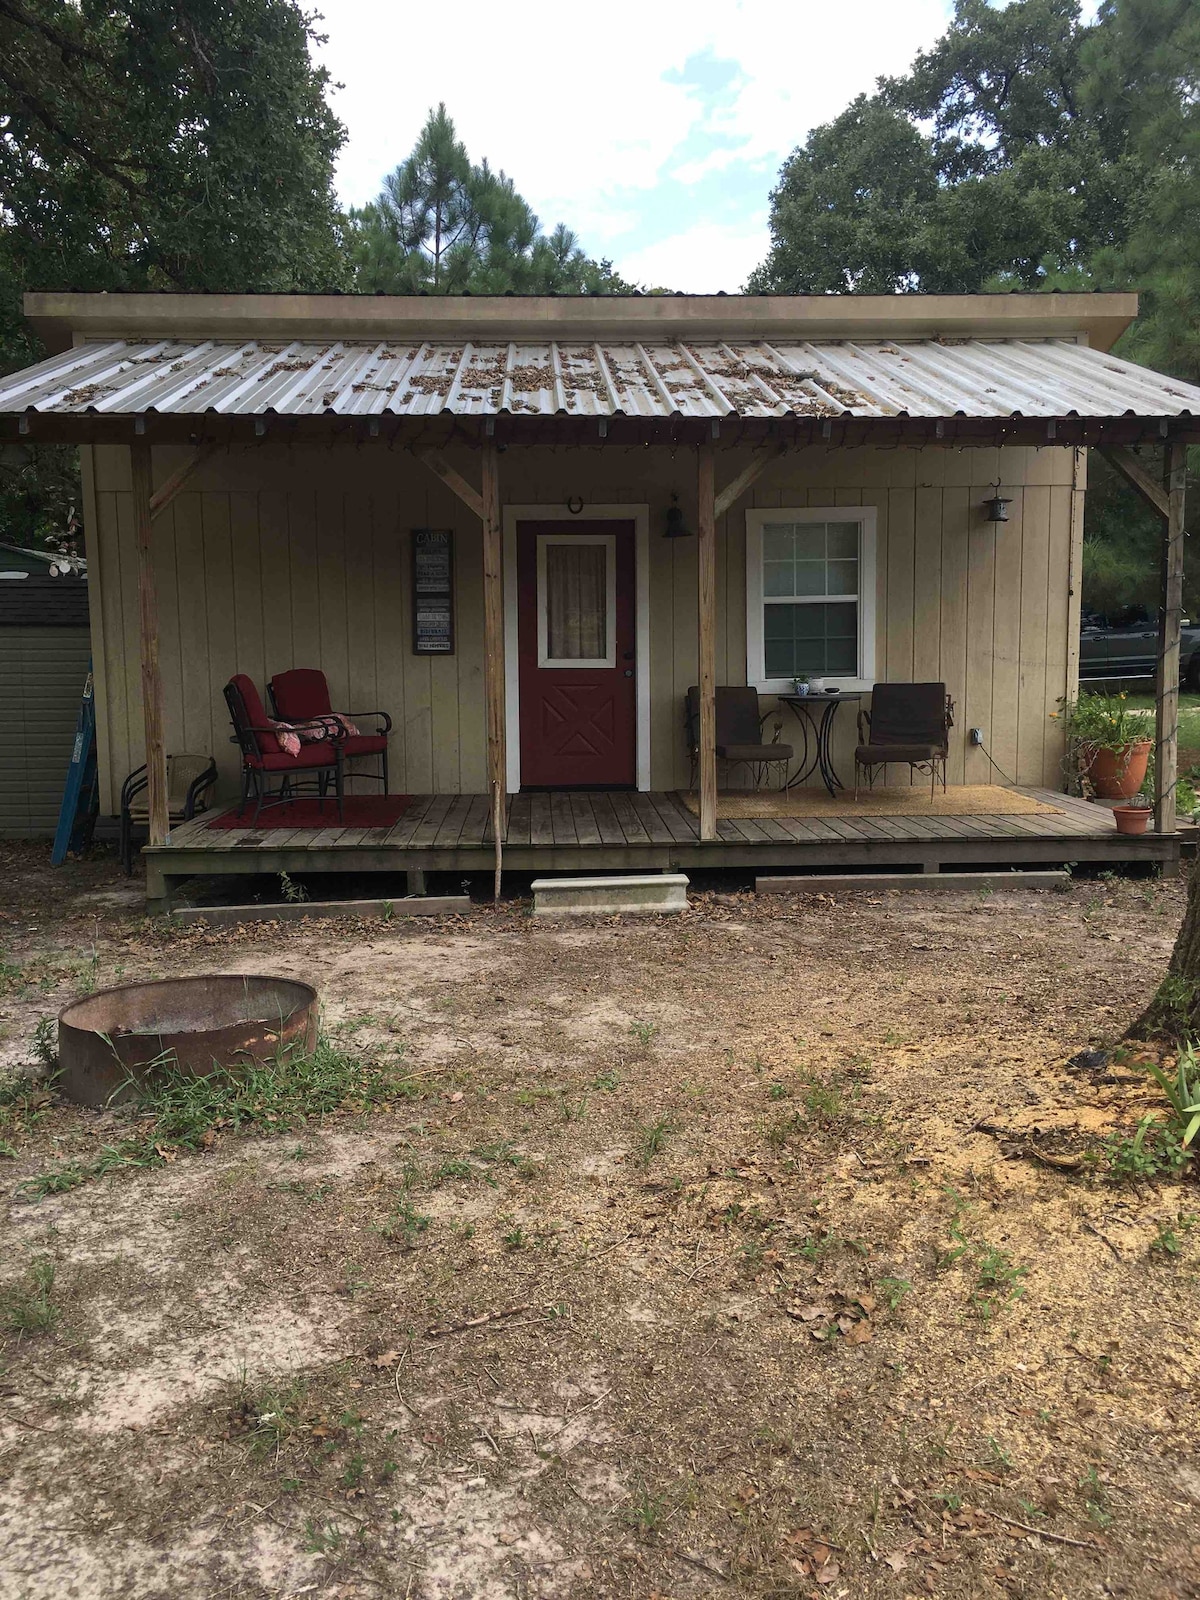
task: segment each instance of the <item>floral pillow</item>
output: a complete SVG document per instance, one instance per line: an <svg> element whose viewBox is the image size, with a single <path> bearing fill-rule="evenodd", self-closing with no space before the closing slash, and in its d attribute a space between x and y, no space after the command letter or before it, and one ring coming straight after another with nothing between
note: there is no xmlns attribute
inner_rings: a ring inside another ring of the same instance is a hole
<svg viewBox="0 0 1200 1600"><path fill-rule="evenodd" d="M345 715L337 713L329 713L313 719L311 725L295 728L301 740L305 742L314 742L329 738L335 739L343 736L357 736L359 731L355 724Z"/></svg>
<svg viewBox="0 0 1200 1600"><path fill-rule="evenodd" d="M289 724L268 719L269 725L274 731L274 737L279 750L283 753L295 758L300 754L301 737Z"/></svg>

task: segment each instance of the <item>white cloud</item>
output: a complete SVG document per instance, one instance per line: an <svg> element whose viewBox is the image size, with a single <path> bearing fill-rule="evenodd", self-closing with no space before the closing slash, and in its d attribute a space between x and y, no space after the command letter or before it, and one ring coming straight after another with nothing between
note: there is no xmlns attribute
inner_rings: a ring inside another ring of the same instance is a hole
<svg viewBox="0 0 1200 1600"><path fill-rule="evenodd" d="M343 201L359 204L376 194L382 176L409 152L430 107L444 99L471 154L507 171L547 226L562 219L577 230L591 253L619 255L623 272L666 232L681 237L679 211L664 202L663 184L672 177L689 186L748 162L738 178L747 208L762 206L779 163L811 127L835 115L880 74L899 72L944 29L950 0L754 0L610 0L602 7L563 6L560 0L460 0L452 11L362 0L321 0L328 39L320 57L344 87L332 100L351 133L337 170ZM726 87L710 97L675 78L698 55L736 67ZM666 281L682 283L688 263L681 259ZM632 233L646 241L635 253L624 249Z"/></svg>
<svg viewBox="0 0 1200 1600"><path fill-rule="evenodd" d="M702 294L739 291L752 270L766 256L769 240L765 209L747 223L729 224L699 222L680 232L620 254L619 267L624 276L648 287L663 286L689 293Z"/></svg>

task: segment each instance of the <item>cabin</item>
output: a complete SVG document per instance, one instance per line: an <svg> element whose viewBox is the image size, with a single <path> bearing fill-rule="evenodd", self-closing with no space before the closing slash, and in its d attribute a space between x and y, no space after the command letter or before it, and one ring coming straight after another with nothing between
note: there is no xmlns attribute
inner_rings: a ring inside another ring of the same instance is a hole
<svg viewBox="0 0 1200 1600"><path fill-rule="evenodd" d="M1200 439L1200 391L1111 355L1138 306L1133 294L527 298L34 293L25 310L51 357L0 381L0 437L79 445L82 458L102 812L115 813L127 774L148 764L150 840L143 854L150 902L161 906L196 874L404 872L418 892L428 871L651 871L724 867L768 873L889 866L928 870L1085 860L1178 860L1174 797L1185 446ZM1083 512L1088 450L1102 449L1163 518L1155 821L1141 839L1117 834L1110 810L1066 794L1059 702L1077 691ZM310 799L242 808L245 750L231 735L229 681L250 682L271 722L267 684L298 668L323 673L331 707L381 743L387 763L348 759L314 771ZM855 795L855 748L877 684L937 684L954 705L940 773L889 766L884 796ZM167 757L211 753L218 765L217 806L183 823L168 817ZM754 689L765 742L792 752L755 766L719 726L722 689Z"/></svg>

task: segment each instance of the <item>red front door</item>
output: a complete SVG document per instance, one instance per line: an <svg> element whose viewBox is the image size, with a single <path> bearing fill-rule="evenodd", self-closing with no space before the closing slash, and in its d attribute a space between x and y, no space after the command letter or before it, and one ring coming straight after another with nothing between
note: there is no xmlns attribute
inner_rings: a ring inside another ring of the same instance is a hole
<svg viewBox="0 0 1200 1600"><path fill-rule="evenodd" d="M634 787L636 778L635 547L632 522L527 522L518 525L518 614L521 775L523 787Z"/></svg>

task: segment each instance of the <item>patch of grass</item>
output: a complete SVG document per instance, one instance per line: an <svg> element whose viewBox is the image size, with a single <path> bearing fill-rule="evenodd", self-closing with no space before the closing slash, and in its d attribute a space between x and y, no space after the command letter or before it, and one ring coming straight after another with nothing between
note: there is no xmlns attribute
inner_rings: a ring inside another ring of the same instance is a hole
<svg viewBox="0 0 1200 1600"><path fill-rule="evenodd" d="M345 1543L347 1535L341 1527L332 1521L319 1524L315 1518L307 1518L305 1526L304 1551L309 1554L336 1555L342 1548Z"/></svg>
<svg viewBox="0 0 1200 1600"><path fill-rule="evenodd" d="M451 1159L442 1163L436 1170L434 1174L434 1182L447 1178L470 1178L475 1176L476 1169L469 1162L459 1159Z"/></svg>
<svg viewBox="0 0 1200 1600"><path fill-rule="evenodd" d="M282 1448L304 1430L302 1406L306 1396L306 1385L300 1381L282 1384L269 1382L256 1390L249 1387L243 1379L234 1407L234 1424L248 1433L252 1453L260 1459L272 1454L277 1458Z"/></svg>
<svg viewBox="0 0 1200 1600"><path fill-rule="evenodd" d="M418 1213L406 1196L392 1209L387 1220L378 1230L384 1237L398 1242L410 1250L415 1247L419 1235L427 1230L432 1220L429 1216Z"/></svg>
<svg viewBox="0 0 1200 1600"><path fill-rule="evenodd" d="M1185 1238L1196 1226L1200 1219L1196 1214L1179 1212L1176 1217L1173 1224L1161 1224L1149 1247L1149 1256L1165 1260L1174 1260L1179 1258L1183 1251Z"/></svg>
<svg viewBox="0 0 1200 1600"><path fill-rule="evenodd" d="M9 1140L29 1136L50 1113L52 1097L45 1084L15 1074L0 1080L0 1141L13 1156L18 1152Z"/></svg>
<svg viewBox="0 0 1200 1600"><path fill-rule="evenodd" d="M650 1534L659 1530L664 1524L672 1508L667 1494L653 1494L643 1486L631 1496L630 1502L624 1510L623 1517L627 1524L643 1534Z"/></svg>
<svg viewBox="0 0 1200 1600"><path fill-rule="evenodd" d="M410 1078L381 1062L373 1053L341 1050L324 1038L309 1055L286 1049L269 1064L252 1063L234 1072L222 1068L205 1077L192 1077L167 1064L139 1093L135 1107L140 1114L141 1131L104 1148L93 1161L71 1163L36 1176L21 1187L21 1192L34 1198L62 1191L115 1171L156 1167L180 1151L201 1151L211 1146L219 1135L282 1134L342 1110L361 1111L420 1093Z"/></svg>
<svg viewBox="0 0 1200 1600"><path fill-rule="evenodd" d="M955 1208L948 1232L953 1242L939 1255L938 1264L943 1270L958 1265L972 1277L970 1305L982 1319L989 1320L1001 1310L1023 1296L1025 1291L1023 1281L1030 1269L1015 1264L1008 1252L985 1241L970 1237L965 1230L964 1219L969 1208L967 1202L953 1190L949 1192Z"/></svg>
<svg viewBox="0 0 1200 1600"><path fill-rule="evenodd" d="M648 1046L658 1031L656 1024L643 1020L635 1020L630 1023L629 1031L636 1041L643 1046Z"/></svg>
<svg viewBox="0 0 1200 1600"><path fill-rule="evenodd" d="M644 1169L661 1153L670 1137L677 1131L677 1126L673 1118L665 1116L648 1123L639 1125L635 1130L634 1139L634 1163Z"/></svg>
<svg viewBox="0 0 1200 1600"><path fill-rule="evenodd" d="M1079 1487L1084 1493L1085 1504L1089 1517L1097 1527L1106 1528L1111 1524L1112 1518L1107 1491L1099 1476L1095 1465L1091 1465L1079 1482Z"/></svg>
<svg viewBox="0 0 1200 1600"><path fill-rule="evenodd" d="M0 1316L7 1331L20 1335L47 1331L55 1325L59 1316L59 1308L51 1298L56 1276L56 1265L53 1259L45 1254L33 1258L21 1282L10 1287L0 1299Z"/></svg>
<svg viewBox="0 0 1200 1600"><path fill-rule="evenodd" d="M598 1091L613 1093L619 1088L621 1080L617 1073L611 1069L597 1075L593 1080L592 1087Z"/></svg>

